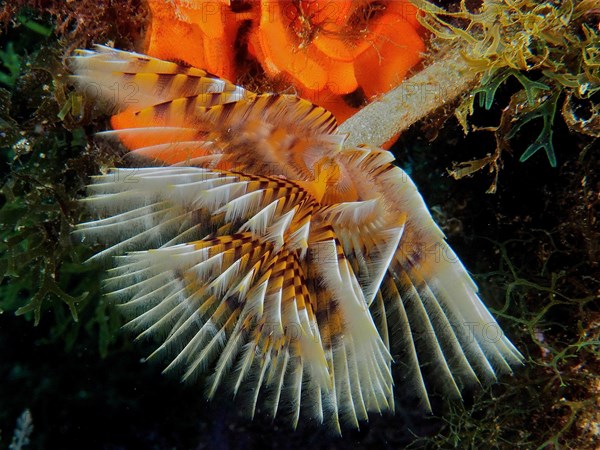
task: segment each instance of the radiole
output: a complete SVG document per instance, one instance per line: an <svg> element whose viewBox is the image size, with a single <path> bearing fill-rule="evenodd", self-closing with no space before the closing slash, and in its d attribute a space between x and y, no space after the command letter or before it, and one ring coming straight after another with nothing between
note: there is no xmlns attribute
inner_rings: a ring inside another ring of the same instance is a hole
<svg viewBox="0 0 600 450"><path fill-rule="evenodd" d="M371 147L343 148L344 135L338 133L334 117L326 110L292 95L254 94L198 69L100 46L91 51L80 51L70 61L74 81L81 91L93 85L99 98L117 113L111 121L114 129L100 134L118 139L133 152L164 164L160 167L117 169L95 178L84 201L94 219L78 226L75 233L107 246L93 258L116 257L104 287L130 320L126 327L141 336L154 336L160 344L152 356L167 358L167 370L179 371L185 380L207 373L209 398L221 387L243 396L251 415L263 400L273 415L289 413L297 425L301 410L338 430L342 421L355 427L371 413L394 409L393 365L400 365L403 376L399 389L413 389L428 405L428 385L435 382L424 375L423 366L434 367L437 382L457 397L465 385L493 379L523 359L502 332L490 339L484 330L499 327L477 295L477 288L435 224L413 182L403 170L394 165L391 152ZM113 84L135 83L139 91L133 97L111 97Z"/></svg>

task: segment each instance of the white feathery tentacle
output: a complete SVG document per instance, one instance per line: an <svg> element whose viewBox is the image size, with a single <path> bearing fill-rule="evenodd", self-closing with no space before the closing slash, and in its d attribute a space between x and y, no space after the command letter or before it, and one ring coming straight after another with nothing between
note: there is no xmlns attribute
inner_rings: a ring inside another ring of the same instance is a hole
<svg viewBox="0 0 600 450"><path fill-rule="evenodd" d="M341 432L342 423L357 427L371 412L394 410L392 366L402 375L400 386L418 395L430 410L430 384L438 380L444 390L458 396L465 385L492 379L523 360L479 298L476 285L445 240L413 182L403 170L394 166L391 152L367 146L343 150L344 135L337 133L334 115L293 95L258 95L192 67L96 45L92 51L78 51L70 61L73 84L112 113L113 130L100 133L100 137L120 141L134 154L167 166L117 169L93 178L83 203L93 217L75 228L75 235L106 247L90 259L116 258L103 287L129 320L125 327L141 338L154 337L159 345L150 356L169 359L165 371L177 371L187 380L206 372L210 399L223 386L246 400L251 417L264 397L273 416L288 412L295 427L303 412ZM125 95L114 95L115 86Z"/></svg>

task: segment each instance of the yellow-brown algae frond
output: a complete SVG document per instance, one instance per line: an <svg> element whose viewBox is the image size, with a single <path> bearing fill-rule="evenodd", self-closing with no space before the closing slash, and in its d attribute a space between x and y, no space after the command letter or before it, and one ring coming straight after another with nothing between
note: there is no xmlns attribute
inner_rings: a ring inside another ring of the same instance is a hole
<svg viewBox="0 0 600 450"><path fill-rule="evenodd" d="M394 409L392 354L402 354L407 383L428 403L428 390L422 366L436 366L439 386L459 396L462 387L507 372L523 359L477 296L477 287L448 245L407 173L394 165L392 153L372 147L343 148L344 135L339 135L332 114L297 97L249 94L237 100L227 99L207 106L190 101L184 114L175 112L180 86L196 84L194 69L165 66L163 70L193 78L189 83L183 78L156 105L128 103L129 127L111 132L136 152L169 163L168 147L156 153L155 146L185 142L191 154L178 154L174 165L113 170L95 178L85 203L97 219L80 225L76 232L89 240L99 240L108 247L95 257L118 255L105 288L130 319L127 327L142 336L156 336L161 343L153 355L169 359L167 370L179 371L186 380L208 373L208 397L212 397L223 384L232 393L248 393L245 404L251 416L263 397L273 415L289 412L295 427L302 411L339 431L342 423L357 427L370 413ZM81 90L91 83L103 83L108 75L97 51L77 55L73 66ZM130 64L138 55L112 50L109 65ZM149 101L155 86L142 82L140 97ZM230 84L214 79L214 88L224 92ZM110 78L120 80L127 77L113 69Z"/></svg>

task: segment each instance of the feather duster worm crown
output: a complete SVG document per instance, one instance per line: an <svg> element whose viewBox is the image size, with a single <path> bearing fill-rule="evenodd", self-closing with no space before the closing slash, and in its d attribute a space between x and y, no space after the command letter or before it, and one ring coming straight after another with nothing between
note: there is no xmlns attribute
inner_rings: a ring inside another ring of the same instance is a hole
<svg viewBox="0 0 600 450"><path fill-rule="evenodd" d="M398 366L400 388L416 391L429 407L428 390L434 384L457 396L466 384L492 379L523 359L478 297L476 286L436 225L411 179L393 163L392 153L368 146L346 149L330 112L292 95L253 94L203 71L133 53L98 47L91 51L79 51L70 61L76 85L116 109L112 130L100 134L117 138L134 153L168 164L161 167L116 169L95 178L84 202L97 219L79 225L76 232L89 241L101 241L107 248L92 258L116 257L105 288L130 320L125 327L142 337L153 336L160 344L151 356L168 358L167 371L179 371L186 380L206 373L208 396L213 397L221 386L242 397L252 416L259 402L273 415L288 413L296 426L301 411L339 430L341 421L356 426L372 411L394 410L392 366ZM115 85L136 94L114 97Z"/></svg>

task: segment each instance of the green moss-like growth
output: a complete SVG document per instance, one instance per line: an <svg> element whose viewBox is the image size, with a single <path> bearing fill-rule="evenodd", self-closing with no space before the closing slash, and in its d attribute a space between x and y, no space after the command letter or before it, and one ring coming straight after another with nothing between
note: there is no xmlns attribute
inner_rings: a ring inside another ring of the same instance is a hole
<svg viewBox="0 0 600 450"><path fill-rule="evenodd" d="M551 167L556 167L557 163L552 140L552 129L555 123L558 104L563 101L563 115L567 115L567 103L573 97L589 103L595 112L600 101L600 31L598 27L597 2L591 0L551 2L536 0L497 1L491 0L482 2L481 10L469 11L466 1L462 0L455 11L448 11L428 1L412 1L426 11L421 20L424 26L440 40L460 45L464 48L463 55L470 65L483 74L480 83L455 111L465 131L470 130L468 117L474 114L474 101L479 93L481 105L490 110L498 89L511 75L517 77L523 89L515 93L515 99L526 96L528 103L513 101L510 108L503 109L503 125L495 129L500 144L493 158L500 158L502 150L510 148L508 141L518 135L524 125L536 118L544 119L542 129L537 139L525 149L519 160L526 161L540 149L544 149ZM600 130L597 120L583 121L565 117L567 124L573 131L596 135ZM465 170L451 172L457 179L465 175ZM479 170L483 164L472 164L473 170ZM497 171L501 164L496 163L492 169ZM490 191L496 191L494 184Z"/></svg>
<svg viewBox="0 0 600 450"><path fill-rule="evenodd" d="M0 83L10 88L14 86L19 76L20 72L21 59L19 55L15 52L13 43L9 42L7 45L5 50L0 50L0 60L2 63L4 71L0 71Z"/></svg>
<svg viewBox="0 0 600 450"><path fill-rule="evenodd" d="M81 264L89 252L85 245L74 242L70 234L74 224L81 220L81 210L75 198L83 191L89 175L98 171L100 164L110 161L108 155L89 145L84 129L79 126L70 130L58 119L60 93L62 89L58 80L63 70L60 63L63 48L55 46L15 57L26 62L27 70L20 73L11 90L2 90L3 106L1 121L3 178L1 187L0 220L0 312L12 312L32 318L35 326L39 324L44 312L50 309L54 311L55 324L52 330L52 338L63 337L68 348L72 347L81 327L90 327L93 322L100 328L100 352L105 355L116 324L116 315L106 310L99 298L98 266Z"/></svg>

